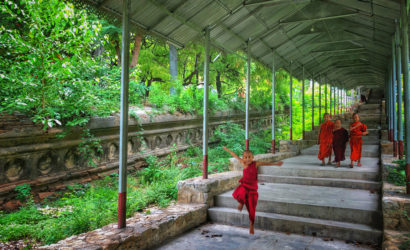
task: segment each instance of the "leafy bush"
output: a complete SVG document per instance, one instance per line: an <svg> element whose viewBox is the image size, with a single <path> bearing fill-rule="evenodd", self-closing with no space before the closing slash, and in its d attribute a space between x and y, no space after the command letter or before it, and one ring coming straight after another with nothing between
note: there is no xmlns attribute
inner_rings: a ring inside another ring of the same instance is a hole
<svg viewBox="0 0 410 250"><path fill-rule="evenodd" d="M406 163L404 159L400 160L398 160L393 162L393 163L397 163L399 165L396 167L388 167L388 172L387 181L393 184L400 186L405 186L406 184L406 176L405 169Z"/></svg>

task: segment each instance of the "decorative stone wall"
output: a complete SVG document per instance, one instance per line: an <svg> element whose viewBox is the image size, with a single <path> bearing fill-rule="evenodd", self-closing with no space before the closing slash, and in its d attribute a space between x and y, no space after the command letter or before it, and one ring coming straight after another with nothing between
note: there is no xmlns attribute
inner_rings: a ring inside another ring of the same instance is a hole
<svg viewBox="0 0 410 250"><path fill-rule="evenodd" d="M96 157L91 160L98 166L93 168L79 151L78 146L81 142L81 130L73 129L68 135L61 139L56 136L62 129L52 129L44 131L20 117L26 126L6 126L7 130L0 130L0 205L15 196L14 189L17 185L25 183L31 184L33 190L42 192L55 190L63 187L71 182L81 183L102 177L116 170L118 165L119 147L119 128L120 120L118 115L105 118L92 118L88 125L91 132L100 142L103 153L95 153ZM147 115L139 117L138 121L133 118L129 119L128 150L128 164L130 169L139 168L142 164L142 160L149 155L163 156L174 150L174 144L177 151L184 150L191 145L197 145L201 143L202 137L202 116L192 115L176 115L164 114L151 117ZM209 127L209 138L213 137L216 127L226 122L244 124L245 116L243 112L218 112L210 116ZM271 112L264 112L252 111L250 117L250 129L266 128L271 126Z"/></svg>
<svg viewBox="0 0 410 250"><path fill-rule="evenodd" d="M396 163L391 162L397 159L390 156L392 155L381 155L382 165L382 178L383 182L382 191L382 210L383 214L384 236L382 247L384 249L406 249L403 246L410 243L410 195L406 194L406 190L405 186L397 186L387 182L388 167L397 167Z"/></svg>

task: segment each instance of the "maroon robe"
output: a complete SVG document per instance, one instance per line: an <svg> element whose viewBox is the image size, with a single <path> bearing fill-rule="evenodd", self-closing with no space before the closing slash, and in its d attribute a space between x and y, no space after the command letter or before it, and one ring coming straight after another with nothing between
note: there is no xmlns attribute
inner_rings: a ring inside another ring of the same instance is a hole
<svg viewBox="0 0 410 250"><path fill-rule="evenodd" d="M345 159L345 154L346 144L349 139L347 130L343 128L341 128L334 131L333 132L333 148L336 162L344 161Z"/></svg>
<svg viewBox="0 0 410 250"><path fill-rule="evenodd" d="M241 183L235 190L232 195L239 202L246 205L249 214L249 218L253 225L255 218L256 208L258 197L258 191L257 193L258 185L258 170L256 166L256 162L253 162L243 169L243 177L238 181Z"/></svg>

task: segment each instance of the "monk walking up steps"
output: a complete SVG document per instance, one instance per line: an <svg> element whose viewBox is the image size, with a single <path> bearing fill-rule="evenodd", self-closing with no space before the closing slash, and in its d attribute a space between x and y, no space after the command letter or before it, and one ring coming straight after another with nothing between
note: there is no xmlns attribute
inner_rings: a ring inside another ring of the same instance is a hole
<svg viewBox="0 0 410 250"><path fill-rule="evenodd" d="M235 190L232 195L239 202L238 209L241 212L245 204L249 214L250 224L250 234L254 234L254 224L256 208L258 197L258 167L264 165L275 165L282 166L283 162L270 163L264 162L259 162L253 161L253 156L252 152L247 150L243 152L243 158L238 157L235 153L225 147L222 148L230 153L233 157L240 161L244 168L243 171L243 177L238 181L241 183Z"/></svg>
<svg viewBox="0 0 410 250"><path fill-rule="evenodd" d="M360 122L360 118L358 114L354 112L353 117L354 122L350 125L350 137L351 157L350 155L351 162L350 167L353 168L353 165L356 160L357 162L357 166L362 166L360 160L361 160L362 146L362 135L366 135L370 132L367 131L367 126L364 124Z"/></svg>
<svg viewBox="0 0 410 250"><path fill-rule="evenodd" d="M325 166L325 158L329 157L328 164L329 165L331 164L332 146L333 134L334 124L331 120L330 122L330 117L329 113L325 113L323 117L324 122L320 125L320 129L318 135L317 143L320 144L319 152L318 157L322 162L321 166Z"/></svg>
<svg viewBox="0 0 410 250"><path fill-rule="evenodd" d="M335 121L335 128L333 132L333 148L336 165L336 167L340 167L340 162L345 160L345 150L349 139L347 130L342 127L340 118Z"/></svg>

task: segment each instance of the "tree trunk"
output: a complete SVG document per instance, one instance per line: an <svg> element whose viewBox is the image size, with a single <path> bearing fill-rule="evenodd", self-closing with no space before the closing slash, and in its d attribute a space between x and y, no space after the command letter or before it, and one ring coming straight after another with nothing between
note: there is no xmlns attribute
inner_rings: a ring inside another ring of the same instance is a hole
<svg viewBox="0 0 410 250"><path fill-rule="evenodd" d="M149 80L148 78L147 85L146 94L146 98L148 98L149 97L150 87L152 83L152 78L150 78Z"/></svg>
<svg viewBox="0 0 410 250"><path fill-rule="evenodd" d="M121 66L121 52L120 45L118 40L116 40L115 43L115 49L117 57L117 65L120 66Z"/></svg>
<svg viewBox="0 0 410 250"><path fill-rule="evenodd" d="M218 98L221 98L222 94L221 79L220 73L221 72L217 71L216 80L216 86L217 90Z"/></svg>
<svg viewBox="0 0 410 250"><path fill-rule="evenodd" d="M182 79L185 79L186 63L186 62L185 60L183 68Z"/></svg>
<svg viewBox="0 0 410 250"><path fill-rule="evenodd" d="M198 69L197 71L196 69L188 75L184 80L184 81L183 85L185 86L191 84L192 84L192 79L195 74L197 74Z"/></svg>
<svg viewBox="0 0 410 250"><path fill-rule="evenodd" d="M198 56L201 54L197 53L199 54L196 54L195 60L195 64L196 78L197 85L199 85L199 71L197 70L198 60Z"/></svg>
<svg viewBox="0 0 410 250"><path fill-rule="evenodd" d="M142 34L138 34L135 36L134 43L134 47L132 51L132 57L131 61L130 68L134 68L137 65L138 61L139 54L141 43L142 38Z"/></svg>

